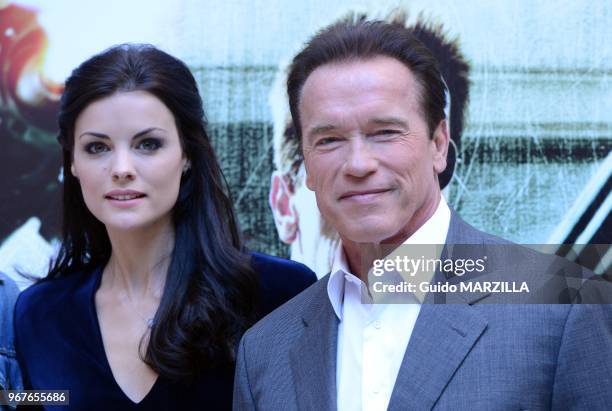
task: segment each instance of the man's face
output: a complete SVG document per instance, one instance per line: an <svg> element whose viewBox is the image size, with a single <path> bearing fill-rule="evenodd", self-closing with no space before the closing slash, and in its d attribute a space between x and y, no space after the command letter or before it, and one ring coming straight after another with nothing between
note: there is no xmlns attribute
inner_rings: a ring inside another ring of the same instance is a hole
<svg viewBox="0 0 612 411"><path fill-rule="evenodd" d="M445 123L441 122L434 132L432 140L419 104L419 87L411 71L399 61L389 57L380 56L365 60L358 60L324 65L313 71L304 84L299 107L302 125L303 147L308 187L315 192L318 206L322 214L337 230L344 241L363 243L402 242L424 223L434 212L440 197L437 175L446 168L446 155L448 140Z"/></svg>

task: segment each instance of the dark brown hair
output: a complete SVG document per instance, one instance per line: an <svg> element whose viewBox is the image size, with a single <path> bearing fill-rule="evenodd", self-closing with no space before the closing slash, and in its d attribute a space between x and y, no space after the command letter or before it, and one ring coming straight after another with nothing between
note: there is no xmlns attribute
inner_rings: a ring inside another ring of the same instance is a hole
<svg viewBox="0 0 612 411"><path fill-rule="evenodd" d="M308 77L315 69L326 64L357 59L367 59L382 55L397 59L410 69L420 87L420 98L421 108L431 136L444 116L444 109L446 100L444 83L441 77L436 60L428 49L423 45L405 25L398 22L370 21L352 15L323 29L312 38L301 52L295 56L289 69L287 88L290 109L296 134L301 141L302 133L299 112L299 105L302 89Z"/></svg>

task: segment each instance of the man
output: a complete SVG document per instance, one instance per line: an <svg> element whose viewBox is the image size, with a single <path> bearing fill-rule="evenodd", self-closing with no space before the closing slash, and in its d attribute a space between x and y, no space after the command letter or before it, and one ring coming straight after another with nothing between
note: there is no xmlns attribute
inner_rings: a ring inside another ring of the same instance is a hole
<svg viewBox="0 0 612 411"><path fill-rule="evenodd" d="M5 390L18 390L23 388L22 383L21 374L17 362L13 339L13 312L15 302L19 293L19 290L15 283L6 275L0 272L0 391ZM9 409L8 405L4 406L0 403L0 410Z"/></svg>
<svg viewBox="0 0 612 411"><path fill-rule="evenodd" d="M505 302L508 295L474 288L462 295L442 295L447 305L427 304L438 299L434 294L405 293L413 304L375 304L370 267L377 262L380 249L386 245L415 249L421 244L446 244L438 259L454 255L455 245L473 244L460 254L478 254L481 248L490 253L487 270L482 276L461 273L457 268L446 273L439 269L421 284L471 285L485 278L516 279L533 286L533 294L519 292L518 301L568 303L580 297L565 276L540 275L569 269L557 261L475 230L451 211L440 193L439 174L445 170L449 138L444 109L445 103L444 82L430 52L402 25L348 19L327 28L315 36L291 63L287 85L292 118L303 151L307 186L314 192L321 213L341 237L330 273L246 332L239 346L234 396L235 410L356 410L457 409L482 410L505 409L608 409L612 394L600 385L612 377L612 311L609 305L538 304L486 304Z"/></svg>
<svg viewBox="0 0 612 411"><path fill-rule="evenodd" d="M269 97L269 101L273 116L274 152L274 160L275 170L272 175L269 197L269 202L276 226L279 239L284 243L290 245L290 256L293 260L304 263L314 270L320 279L331 270L333 254L339 240L337 233L332 226L320 215L313 192L307 188L304 179L303 157L295 131L289 114L285 87L286 83L286 69L284 65L279 71ZM405 12L394 12L388 17L388 21L405 25L432 53L440 65L441 72L448 85L452 102L449 107L451 140L453 144L449 146L448 165L443 175L439 179L440 186L443 190L451 179L464 124L464 112L469 98L469 66L459 50L458 41L449 39L442 26L419 16L415 24L406 24L407 18ZM365 20L367 15L358 15L356 19Z"/></svg>

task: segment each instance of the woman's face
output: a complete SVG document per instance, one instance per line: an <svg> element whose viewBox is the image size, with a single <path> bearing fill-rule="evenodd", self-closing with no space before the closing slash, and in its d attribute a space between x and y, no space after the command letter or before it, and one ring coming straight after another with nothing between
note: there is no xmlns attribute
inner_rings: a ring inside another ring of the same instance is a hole
<svg viewBox="0 0 612 411"><path fill-rule="evenodd" d="M170 224L172 210L177 200L183 170L190 165L183 153L173 114L160 100L150 93L142 91L119 92L91 103L78 116L75 124L74 151L71 172L79 180L85 203L94 216L110 230L131 230L161 224Z"/></svg>

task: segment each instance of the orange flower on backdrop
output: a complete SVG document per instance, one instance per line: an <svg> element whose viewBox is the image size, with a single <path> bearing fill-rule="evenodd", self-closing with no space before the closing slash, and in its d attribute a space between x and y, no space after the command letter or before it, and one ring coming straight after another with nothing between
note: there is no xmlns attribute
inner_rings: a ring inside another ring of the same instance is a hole
<svg viewBox="0 0 612 411"><path fill-rule="evenodd" d="M46 131L54 132L56 128L56 117L63 85L55 83L44 77L43 66L48 45L48 39L44 30L38 21L36 11L27 7L15 4L10 4L0 9L0 111L9 112L18 117L26 123Z"/></svg>

